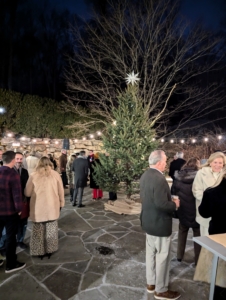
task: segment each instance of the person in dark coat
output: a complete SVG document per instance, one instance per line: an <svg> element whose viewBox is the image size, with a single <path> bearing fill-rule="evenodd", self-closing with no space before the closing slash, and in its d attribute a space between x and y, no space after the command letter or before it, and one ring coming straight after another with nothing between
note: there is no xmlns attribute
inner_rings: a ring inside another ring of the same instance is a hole
<svg viewBox="0 0 226 300"><path fill-rule="evenodd" d="M84 187L88 186L87 185L88 167L88 163L87 159L85 155L85 151L80 151L80 155L74 161L72 167L72 171L74 171L74 191L72 205L75 206L76 206L76 201L78 196L78 207L82 207L86 206L82 204L82 200Z"/></svg>
<svg viewBox="0 0 226 300"><path fill-rule="evenodd" d="M180 204L180 200L178 199L172 200L169 187L164 175L162 173L165 169L167 159L165 153L161 150L154 150L149 157L149 162L150 168L144 172L140 180L140 195L142 202L142 209L140 217L142 229L146 232L146 265L147 291L150 293L154 293L154 297L158 299L178 299L181 295L177 292L168 290L169 277L171 240L172 228L172 219L173 213Z"/></svg>
<svg viewBox="0 0 226 300"><path fill-rule="evenodd" d="M24 190L29 177L28 171L22 167L23 159L23 154L20 152L16 152L15 157L15 164L14 168L16 172L20 175L21 187L23 203L22 214L21 212L20 218L18 223L17 240L17 245L21 248L26 250L27 246L24 242L24 238L26 233L27 225L29 214L29 208L30 198L26 197L24 194Z"/></svg>
<svg viewBox="0 0 226 300"><path fill-rule="evenodd" d="M202 201L198 209L200 214L204 218L211 218L209 225L209 235L217 234L221 234L226 233L226 224L225 220L226 204L226 168L224 167L221 174L218 178L214 186L205 190L203 196ZM220 299L224 293L226 296L226 288L215 285L214 299ZM225 265L219 265L223 262L219 260L218 265L218 269L220 268L223 277Z"/></svg>
<svg viewBox="0 0 226 300"><path fill-rule="evenodd" d="M171 190L171 194L179 196L180 202L180 207L178 208L177 215L179 219L178 241L177 254L177 260L180 261L183 259L184 254L186 245L187 235L190 227L193 231L193 236L200 236L200 228L199 224L195 221L196 215L196 201L193 195L192 190L192 185L197 172L198 171L199 161L197 158L191 158L182 168L181 170L174 173L175 179L172 186ZM197 243L194 243L195 264L197 264L198 259L201 248Z"/></svg>
<svg viewBox="0 0 226 300"><path fill-rule="evenodd" d="M175 179L174 175L175 171L177 171L181 170L182 167L186 162L183 158L184 155L183 152L177 152L174 159L170 164L169 171L169 175L173 180Z"/></svg>
<svg viewBox="0 0 226 300"><path fill-rule="evenodd" d="M94 168L96 164L100 164L99 156L98 153L95 153L94 156L94 161L90 163L90 188L94 189L93 190L93 200L100 199L103 197L103 192L99 187L97 183L95 182L94 177Z"/></svg>
<svg viewBox="0 0 226 300"><path fill-rule="evenodd" d="M209 235L226 233L226 223L225 219L226 205L226 168L224 168L222 172L222 173L217 180L217 181L213 187L206 190L204 192L201 204L198 209L199 209L199 212L202 217L207 218L211 217L211 219L209 223Z"/></svg>

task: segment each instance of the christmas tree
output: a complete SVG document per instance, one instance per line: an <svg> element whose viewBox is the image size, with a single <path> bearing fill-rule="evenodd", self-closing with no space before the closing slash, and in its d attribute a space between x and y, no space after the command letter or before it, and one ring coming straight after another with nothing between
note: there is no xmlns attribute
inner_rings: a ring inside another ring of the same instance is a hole
<svg viewBox="0 0 226 300"><path fill-rule="evenodd" d="M95 180L103 190L115 192L123 187L128 198L136 191L138 182L143 172L148 166L148 157L153 150L156 149L156 143L154 139L155 132L150 123L148 111L144 102L138 95L139 91L138 86L134 84L139 79L133 73L127 77L128 84L125 91L118 95L118 107L112 107L112 116L114 121L110 124L106 124L106 129L103 138L103 147L107 154L102 153L99 155L100 163L95 166L94 176Z"/></svg>

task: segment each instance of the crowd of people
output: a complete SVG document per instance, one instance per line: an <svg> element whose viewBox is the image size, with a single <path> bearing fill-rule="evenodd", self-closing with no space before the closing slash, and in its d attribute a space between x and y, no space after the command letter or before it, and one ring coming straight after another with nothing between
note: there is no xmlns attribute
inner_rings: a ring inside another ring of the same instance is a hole
<svg viewBox="0 0 226 300"><path fill-rule="evenodd" d="M225 195L226 187L226 158L223 152L218 151L212 154L202 166L199 159L194 157L184 161L183 152L177 152L169 169L169 173L173 181L171 190L163 173L165 169L167 158L165 152L161 150L154 150L149 157L149 167L140 178L140 195L142 203L142 208L140 218L142 227L146 234L146 265L147 291L154 294L155 299L179 299L180 292L168 290L169 277L172 224L173 216L179 220L177 254L177 259L180 263L184 257L188 232L191 227L194 237L222 233L226 233L226 224L223 220L226 207ZM72 206L83 207L82 201L84 189L87 185L88 179L93 190L93 201L103 198L103 192L95 181L94 176L95 165L100 164L98 154L91 150L87 157L85 151L74 153L67 157L67 151L63 148L59 161L59 168L52 154L38 158L34 152L26 153L0 150L0 251L5 250L6 261L5 272L10 273L24 268L27 264L17 261L16 248L18 246L23 249L27 248L24 239L26 232L28 216L32 222L32 229L30 239L30 254L41 258L45 256L49 258L58 248L58 222L61 208L65 205L64 192L65 187L70 188L70 199ZM199 267L201 252L200 246L194 242L194 263ZM5 262L0 259L0 267Z"/></svg>
<svg viewBox="0 0 226 300"><path fill-rule="evenodd" d="M28 218L32 221L32 227L30 239L30 254L42 258L46 255L49 259L52 253L58 250L58 219L60 215L60 211L65 202L64 197L64 188L69 187L70 191L72 205L74 206L78 203L78 207L85 207L82 203L83 191L87 185L87 181L90 180L90 187L93 188L93 200L100 199L103 197L103 192L96 184L93 178L93 166L98 160L98 154L94 154L92 150L87 158L84 151L74 153L67 159L67 150L62 149L58 165L52 154L39 158L34 151L30 152L26 151L24 153L11 151L3 152L0 148L0 251L1 255L6 257L5 273L9 273L19 270L25 267L25 263L17 261L16 246L25 249L29 246L24 241L27 226ZM0 259L0 266L4 265L4 260Z"/></svg>
<svg viewBox="0 0 226 300"><path fill-rule="evenodd" d="M223 152L217 151L210 156L202 166L198 158L191 158L186 162L183 158L183 152L177 152L172 163L170 164L169 173L173 181L171 191L163 173L166 166L166 156L163 150L156 150L151 153L149 159L150 168L143 173L140 182L140 194L142 202L141 221L141 225L146 234L146 269L147 291L154 294L155 299L179 299L181 295L176 291L172 291L168 289L169 277L172 224L173 217L180 219L179 220L177 254L177 260L181 262L184 256L188 231L191 227L194 236L204 236L214 234L226 233L226 226L224 220L224 216L226 209L225 191L226 187L226 158ZM197 266L196 269L203 268L201 256L201 247L194 242L194 262ZM215 300L218 296L224 287L215 289Z"/></svg>

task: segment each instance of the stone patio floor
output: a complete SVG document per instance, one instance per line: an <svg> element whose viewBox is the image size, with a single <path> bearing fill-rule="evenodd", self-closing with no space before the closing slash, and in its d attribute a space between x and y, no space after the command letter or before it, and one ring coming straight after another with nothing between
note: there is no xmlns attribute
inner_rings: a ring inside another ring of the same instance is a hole
<svg viewBox="0 0 226 300"><path fill-rule="evenodd" d="M146 290L145 265L145 235L141 229L138 215L119 215L112 212L104 211L104 203L108 197L108 193L104 193L104 199L96 202L92 201L91 189L85 188L83 203L87 206L83 208L72 207L67 194L66 197L66 206L62 209L59 221L59 249L49 260L46 256L43 260L29 255L29 249L24 250L18 249L18 260L27 263L26 269L10 274L5 274L4 267L0 267L0 300L50 300L55 299L68 300L104 300L108 299L115 300L154 300L153 294L147 294ZM174 219L172 239L172 257L170 275L170 289L179 291L182 295L180 300L207 300L209 293L209 284L193 281L194 265L193 244L190 231L189 233L184 261L179 263L176 259L178 221ZM97 246L105 246L114 250L114 254L103 256L97 250ZM30 221L25 241L28 245L31 226Z"/></svg>

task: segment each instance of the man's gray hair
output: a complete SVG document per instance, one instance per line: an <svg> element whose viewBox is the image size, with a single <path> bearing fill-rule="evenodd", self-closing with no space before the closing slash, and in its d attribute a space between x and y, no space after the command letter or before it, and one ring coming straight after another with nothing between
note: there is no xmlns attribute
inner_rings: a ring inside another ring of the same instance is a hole
<svg viewBox="0 0 226 300"><path fill-rule="evenodd" d="M177 158L183 158L184 157L184 153L182 152L177 152L176 155Z"/></svg>
<svg viewBox="0 0 226 300"><path fill-rule="evenodd" d="M166 153L162 150L156 150L152 152L149 157L149 165L154 165L156 164L163 159L163 155Z"/></svg>

